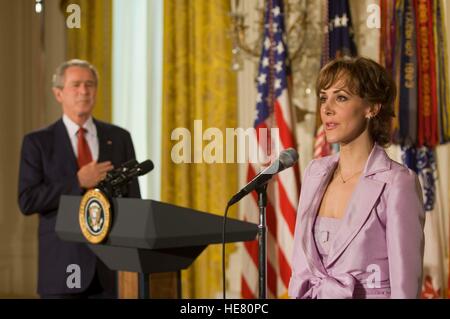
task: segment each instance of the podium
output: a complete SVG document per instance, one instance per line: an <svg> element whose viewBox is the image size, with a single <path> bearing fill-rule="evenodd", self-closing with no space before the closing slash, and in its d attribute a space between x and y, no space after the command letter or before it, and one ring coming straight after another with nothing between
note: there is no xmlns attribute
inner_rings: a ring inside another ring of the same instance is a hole
<svg viewBox="0 0 450 319"><path fill-rule="evenodd" d="M160 272L178 272L189 267L208 245L222 243L223 217L211 214L152 200L146 200L131 198L113 198L111 202L112 224L109 234L105 241L99 244L90 244L83 235L80 228L78 213L82 196L62 195L60 201L55 231L62 240L84 243L112 270L138 272L141 278L147 278L147 281L140 280L139 289L141 298L147 298L149 293L148 274ZM228 217L226 225L226 243L255 240L258 225L229 218Z"/></svg>

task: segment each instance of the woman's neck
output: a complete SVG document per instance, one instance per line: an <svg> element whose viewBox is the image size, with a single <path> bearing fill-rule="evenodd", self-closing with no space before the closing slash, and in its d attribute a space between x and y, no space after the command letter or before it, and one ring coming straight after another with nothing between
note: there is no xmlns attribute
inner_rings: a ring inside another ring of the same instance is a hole
<svg viewBox="0 0 450 319"><path fill-rule="evenodd" d="M350 143L340 145L340 153L339 164L341 171L345 174L351 174L363 170L365 166L367 160L374 146L374 142L369 138L364 138L366 139L355 140Z"/></svg>

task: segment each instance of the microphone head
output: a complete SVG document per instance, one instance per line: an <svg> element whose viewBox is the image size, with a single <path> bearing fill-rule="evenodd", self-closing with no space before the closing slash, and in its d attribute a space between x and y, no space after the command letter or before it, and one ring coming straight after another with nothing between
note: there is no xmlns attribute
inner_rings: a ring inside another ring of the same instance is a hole
<svg viewBox="0 0 450 319"><path fill-rule="evenodd" d="M271 166L270 166L260 173L260 174L267 175L272 175L280 172L294 165L297 161L299 157L299 156L296 150L292 148L288 148L288 149L281 151L276 161L273 162Z"/></svg>
<svg viewBox="0 0 450 319"><path fill-rule="evenodd" d="M117 177L121 174L135 167L139 164L135 159L134 159L124 163L118 167L108 172L104 181L108 182L109 181Z"/></svg>
<svg viewBox="0 0 450 319"><path fill-rule="evenodd" d="M299 156L298 152L294 149L292 148L288 148L280 153L279 160L282 165L286 168L291 166L298 161Z"/></svg>
<svg viewBox="0 0 450 319"><path fill-rule="evenodd" d="M124 171L129 170L127 169L131 169L133 168L139 164L137 161L138 160L133 159L133 160L128 161L123 164L119 167L119 170Z"/></svg>
<svg viewBox="0 0 450 319"><path fill-rule="evenodd" d="M150 160L146 160L138 165L138 176L144 175L153 170L154 166L153 162Z"/></svg>

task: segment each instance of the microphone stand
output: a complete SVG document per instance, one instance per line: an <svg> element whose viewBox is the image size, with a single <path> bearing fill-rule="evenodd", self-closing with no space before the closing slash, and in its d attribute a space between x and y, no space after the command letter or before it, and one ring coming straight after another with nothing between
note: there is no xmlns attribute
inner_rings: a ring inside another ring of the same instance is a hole
<svg viewBox="0 0 450 319"><path fill-rule="evenodd" d="M259 270L259 299L266 299L266 227L267 229L266 220L267 194L267 183L255 189L258 195L259 219L258 232Z"/></svg>

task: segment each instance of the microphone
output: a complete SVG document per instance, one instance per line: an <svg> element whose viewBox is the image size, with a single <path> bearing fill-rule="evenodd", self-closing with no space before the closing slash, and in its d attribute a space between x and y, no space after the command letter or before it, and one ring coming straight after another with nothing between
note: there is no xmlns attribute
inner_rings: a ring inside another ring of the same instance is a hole
<svg viewBox="0 0 450 319"><path fill-rule="evenodd" d="M107 193L111 193L111 181L117 178L122 174L126 172L136 166L139 163L134 159L124 163L117 168L107 172L106 177L95 187L102 190Z"/></svg>
<svg viewBox="0 0 450 319"><path fill-rule="evenodd" d="M143 162L139 164L138 164L131 168L121 172L119 175L110 181L109 180L109 184L112 188L116 188L122 186L122 185L127 183L132 179L136 177L144 175L151 171L154 167L154 165L152 161L151 160L147 160Z"/></svg>
<svg viewBox="0 0 450 319"><path fill-rule="evenodd" d="M240 200L252 191L261 186L265 185L273 176L290 167L294 165L298 161L299 156L296 150L292 148L289 148L281 152L277 160L275 161L268 167L262 171L251 180L248 184L232 197L228 203L228 207L234 204Z"/></svg>
<svg viewBox="0 0 450 319"><path fill-rule="evenodd" d="M122 164L122 165L115 169L108 172L106 176L102 181L101 183L108 183L112 180L116 178L121 174L135 167L139 163L134 159L132 160L131 160Z"/></svg>

